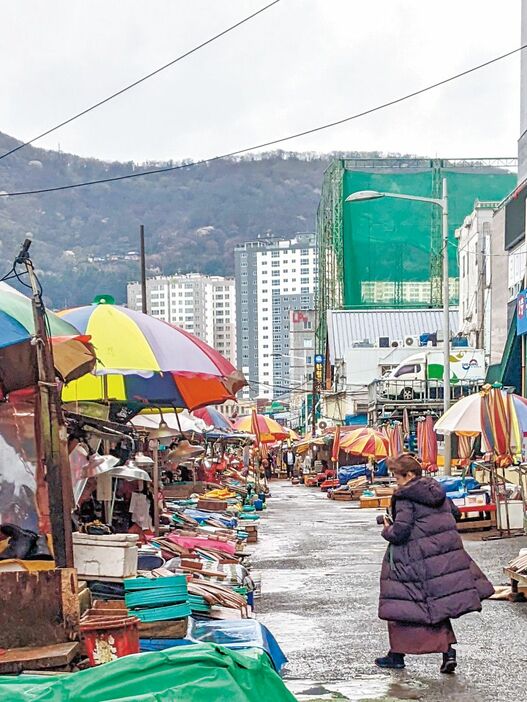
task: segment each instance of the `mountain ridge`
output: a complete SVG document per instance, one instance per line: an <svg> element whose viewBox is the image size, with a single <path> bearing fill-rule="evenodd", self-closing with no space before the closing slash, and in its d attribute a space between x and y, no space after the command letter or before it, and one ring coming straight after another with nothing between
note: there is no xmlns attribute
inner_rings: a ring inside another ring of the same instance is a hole
<svg viewBox="0 0 527 702"><path fill-rule="evenodd" d="M314 231L316 213L324 171L334 157L371 158L383 156L378 152L306 153L276 151L219 160L170 172L56 192L0 198L0 273L9 269L22 241L31 233L34 242L31 251L48 303L55 308L87 304L99 293L112 294L119 303L126 298L126 281L138 279L139 224L145 224L148 275L194 272L217 275L233 275L233 246L266 233L286 237L300 231ZM0 160L0 192L37 189L124 175L139 170L183 164L188 162L111 162L43 149L30 145ZM18 140L0 132L0 155L20 144Z"/></svg>

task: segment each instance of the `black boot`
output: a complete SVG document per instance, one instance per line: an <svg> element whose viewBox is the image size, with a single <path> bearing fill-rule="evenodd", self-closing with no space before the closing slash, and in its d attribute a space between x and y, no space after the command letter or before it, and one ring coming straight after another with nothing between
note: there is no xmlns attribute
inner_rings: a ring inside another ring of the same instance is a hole
<svg viewBox="0 0 527 702"><path fill-rule="evenodd" d="M441 667L440 672L444 674L453 674L457 666L456 656L456 652L454 648L450 645L448 652L443 653L443 662Z"/></svg>
<svg viewBox="0 0 527 702"><path fill-rule="evenodd" d="M49 549L47 540L45 535L39 535L33 547L29 553L26 557L27 560L38 560L53 561L54 557L51 553Z"/></svg>
<svg viewBox="0 0 527 702"><path fill-rule="evenodd" d="M0 555L0 560L15 559L24 560L34 547L37 541L37 535L33 532L23 529L15 525L9 524L2 524L0 530L3 534L10 537L8 545L4 551Z"/></svg>
<svg viewBox="0 0 527 702"><path fill-rule="evenodd" d="M390 669L405 669L404 654L389 652L387 656L375 659L375 663L379 668Z"/></svg>

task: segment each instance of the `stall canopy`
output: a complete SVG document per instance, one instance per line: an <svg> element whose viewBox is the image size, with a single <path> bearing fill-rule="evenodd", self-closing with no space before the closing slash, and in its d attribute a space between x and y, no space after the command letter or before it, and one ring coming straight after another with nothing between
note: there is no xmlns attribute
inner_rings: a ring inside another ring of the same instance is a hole
<svg viewBox="0 0 527 702"><path fill-rule="evenodd" d="M66 385L63 391L63 401L70 402L87 400L100 401L117 401L127 403L160 404L164 403L192 410L210 404L219 404L229 399L235 399L235 395L246 383L244 376L222 356L198 338L181 329L145 314L101 301L97 304L66 310L59 314L83 333L90 335L97 354L97 365L94 373Z"/></svg>
<svg viewBox="0 0 527 702"><path fill-rule="evenodd" d="M32 303L30 299L5 283L0 282L0 388L4 394L27 387L36 385L38 379L35 346L33 342L35 331ZM92 370L95 365L95 355L88 336L79 333L79 330L70 323L51 312L47 311L48 328L52 343L55 369L60 378L66 382L80 377Z"/></svg>
<svg viewBox="0 0 527 702"><path fill-rule="evenodd" d="M255 418L250 415L242 417L236 420L234 427L237 431L249 434L253 434L258 436L258 441L262 443L273 443L277 441L288 439L290 437L289 430L283 427L274 420L267 416L255 413Z"/></svg>
<svg viewBox="0 0 527 702"><path fill-rule="evenodd" d="M388 456L389 446L387 437L379 431L371 427L363 427L350 432L341 440L340 449L350 454L376 459L386 458Z"/></svg>

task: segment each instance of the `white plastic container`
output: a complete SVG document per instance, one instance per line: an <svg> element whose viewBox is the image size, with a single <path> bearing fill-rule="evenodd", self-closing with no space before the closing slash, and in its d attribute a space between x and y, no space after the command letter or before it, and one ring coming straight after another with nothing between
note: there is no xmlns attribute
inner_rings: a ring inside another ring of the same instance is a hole
<svg viewBox="0 0 527 702"><path fill-rule="evenodd" d="M88 580L101 579L121 579L137 576L138 536L133 534L94 535L73 533L74 566L77 570L79 578Z"/></svg>
<svg viewBox="0 0 527 702"><path fill-rule="evenodd" d="M524 517L523 500L509 500L508 503L509 523L511 529L523 529L524 525ZM502 529L507 529L507 510L504 501L499 501L499 516L500 522L498 522Z"/></svg>

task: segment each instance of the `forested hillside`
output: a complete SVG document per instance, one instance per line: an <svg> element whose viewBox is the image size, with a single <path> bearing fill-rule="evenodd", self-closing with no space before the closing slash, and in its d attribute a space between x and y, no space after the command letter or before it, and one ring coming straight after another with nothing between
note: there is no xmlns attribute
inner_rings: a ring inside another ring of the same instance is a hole
<svg viewBox="0 0 527 702"><path fill-rule="evenodd" d="M44 194L0 197L0 266L2 270L9 268L22 240L30 231L34 240L32 254L39 270L48 302L57 307L88 303L96 293L112 293L118 301L124 301L126 281L138 278L139 263L130 252L138 252L138 230L141 223L145 224L149 274L197 271L210 274L233 274L233 248L237 243L253 239L266 231L280 236L314 230L316 212L324 170L335 154L274 153L220 161L163 174ZM0 191L9 193L122 175L133 171L165 166L172 163L109 163L31 147L27 147L0 161ZM0 133L0 154L16 146L17 140ZM379 154L348 153L349 156L371 156Z"/></svg>

